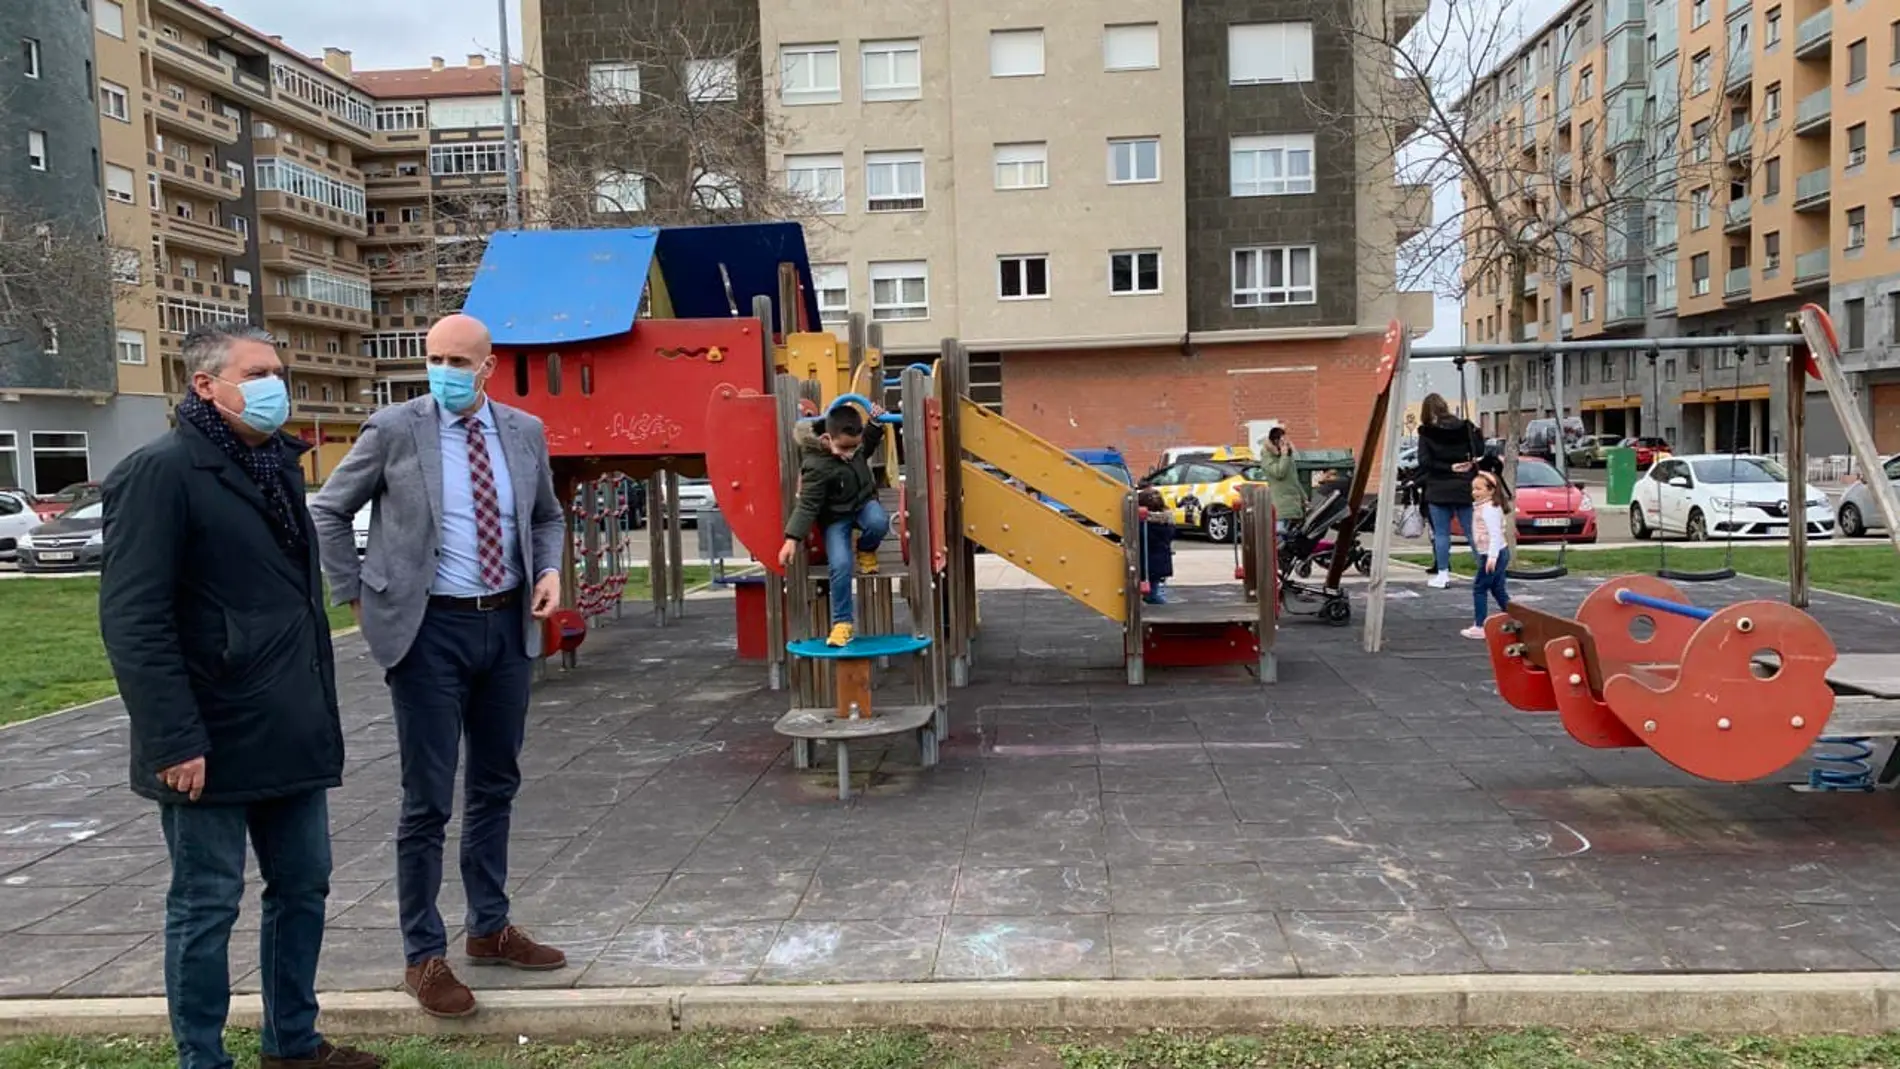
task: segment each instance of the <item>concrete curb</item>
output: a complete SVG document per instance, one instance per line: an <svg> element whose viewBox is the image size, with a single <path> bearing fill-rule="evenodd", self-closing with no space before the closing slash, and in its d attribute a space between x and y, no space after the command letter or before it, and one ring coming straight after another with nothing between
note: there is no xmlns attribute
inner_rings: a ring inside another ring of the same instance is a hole
<svg viewBox="0 0 1900 1069"><path fill-rule="evenodd" d="M685 1030L753 1030L791 1020L811 1029L915 1027L977 1031L1058 1028L1108 1031L1144 1027L1241 1030L1281 1025L1329 1027L1450 1027L1776 1034L1877 1033L1900 1028L1900 976L1888 973L1689 975L1478 975L1427 977L1203 981L1030 981L508 991L480 991L481 1013L463 1022L424 1017L409 997L395 992L360 992L324 996L322 1026L344 1036L474 1035L517 1036L546 1040L664 1035ZM165 1002L159 998L0 1001L0 1035L168 1035ZM234 999L231 1024L255 1028L261 1011L258 997Z"/></svg>

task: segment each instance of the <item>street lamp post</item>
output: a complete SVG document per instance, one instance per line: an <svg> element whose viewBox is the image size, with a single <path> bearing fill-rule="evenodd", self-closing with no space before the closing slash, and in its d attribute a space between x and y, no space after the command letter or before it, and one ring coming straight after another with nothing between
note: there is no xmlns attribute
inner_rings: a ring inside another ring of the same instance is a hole
<svg viewBox="0 0 1900 1069"><path fill-rule="evenodd" d="M506 185L506 221L512 229L520 226L519 202L519 179L516 149L516 134L511 82L511 63L509 43L507 0L497 0L500 41L501 86Z"/></svg>

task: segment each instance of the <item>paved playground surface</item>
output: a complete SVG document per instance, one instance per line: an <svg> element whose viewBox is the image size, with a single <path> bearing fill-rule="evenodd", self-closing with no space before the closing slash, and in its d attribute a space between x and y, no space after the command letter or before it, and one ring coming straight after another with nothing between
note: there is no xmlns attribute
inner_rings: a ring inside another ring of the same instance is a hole
<svg viewBox="0 0 1900 1069"><path fill-rule="evenodd" d="M683 624L659 630L639 611L591 636L580 667L537 688L513 840L517 920L570 952L571 969L537 976L464 969L471 983L581 986L1056 977L1247 977L1441 973L1892 969L1900 964L1900 817L1891 795L1797 793L1775 783L1726 788L1689 779L1643 751L1592 751L1571 742L1554 718L1508 712L1494 696L1479 644L1457 638L1470 595L1405 584L1389 604L1387 654L1361 656L1358 632L1290 619L1280 630L1282 682L1261 688L1234 671L1159 673L1146 689L1123 686L1117 631L1052 592L988 590L976 684L956 693L943 766L920 774L909 746L853 754L869 792L842 806L824 772L796 773L771 725L786 699L761 688L762 671L735 665L728 606L695 599ZM154 808L126 791L124 712L113 701L0 733L0 996L159 993L166 863ZM395 739L380 677L353 638L338 646L350 764L332 802L335 868L321 982L326 990L394 988L401 974L391 845L397 806ZM1815 609L1843 651L1889 651L1900 620L1893 609L1818 594ZM257 889L252 886L232 949L239 988L255 990ZM1517 587L1549 608L1570 610L1592 584L1580 579ZM1743 580L1694 590L1703 604L1779 594L1772 585ZM452 882L442 900L453 926L461 897Z"/></svg>

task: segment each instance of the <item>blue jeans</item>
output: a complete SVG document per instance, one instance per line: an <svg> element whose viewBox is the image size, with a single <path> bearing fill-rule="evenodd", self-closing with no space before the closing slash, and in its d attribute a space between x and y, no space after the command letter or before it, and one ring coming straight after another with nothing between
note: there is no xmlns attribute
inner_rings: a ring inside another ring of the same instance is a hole
<svg viewBox="0 0 1900 1069"><path fill-rule="evenodd" d="M1487 596L1495 600L1500 611L1510 603L1507 585L1507 573L1510 562L1510 551L1508 547L1500 551L1496 565L1488 572L1484 569L1482 556L1472 584L1475 626L1482 628L1487 616Z"/></svg>
<svg viewBox="0 0 1900 1069"><path fill-rule="evenodd" d="M295 1059L312 1056L322 1040L315 1027L318 1010L315 988L331 868L326 791L319 790L272 801L233 805L161 804L161 823L173 872L166 903L164 969L169 1016L181 1069L231 1069L233 1062L222 1044L231 992L227 946L242 898L247 831L263 881L260 945L260 980L264 1005L261 1050L266 1055Z"/></svg>
<svg viewBox="0 0 1900 1069"><path fill-rule="evenodd" d="M1429 509L1434 558L1434 570L1439 573L1450 573L1450 554L1451 524L1453 517L1457 520L1469 546L1473 522L1473 508L1470 504L1450 506L1452 505L1429 504Z"/></svg>
<svg viewBox="0 0 1900 1069"><path fill-rule="evenodd" d="M874 552L889 531L890 519L880 502L874 498L864 504L855 517L830 524L824 530L824 544L829 575L829 596L833 624L854 622L853 580L855 569L854 547L851 536L854 527L858 533L855 549L865 552Z"/></svg>
<svg viewBox="0 0 1900 1069"><path fill-rule="evenodd" d="M466 933L478 937L493 935L508 925L510 905L506 890L512 805L521 781L518 759L523 744L533 665L527 654L519 609L482 611L429 607L411 650L387 675L394 708L403 799L397 838L398 906L407 965L446 956L447 936L437 903L441 883L444 830L453 810L456 769L464 741L467 749L460 869L467 899Z"/></svg>

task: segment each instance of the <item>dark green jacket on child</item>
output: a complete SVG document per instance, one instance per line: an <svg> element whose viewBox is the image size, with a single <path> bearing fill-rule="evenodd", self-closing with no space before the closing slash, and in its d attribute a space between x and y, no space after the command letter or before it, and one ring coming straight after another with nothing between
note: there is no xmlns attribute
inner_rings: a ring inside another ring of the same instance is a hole
<svg viewBox="0 0 1900 1069"><path fill-rule="evenodd" d="M785 532L786 538L803 541L814 528L822 530L837 522L854 518L867 502L875 498L878 488L870 463L882 442L884 427L874 421L867 422L859 447L849 459L838 458L821 439L824 429L824 418L818 418L796 424L793 437L802 457L798 500Z"/></svg>

